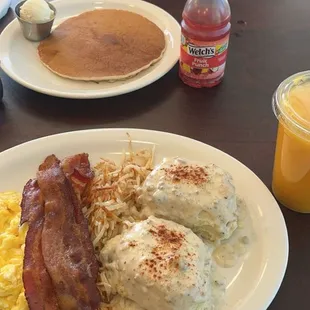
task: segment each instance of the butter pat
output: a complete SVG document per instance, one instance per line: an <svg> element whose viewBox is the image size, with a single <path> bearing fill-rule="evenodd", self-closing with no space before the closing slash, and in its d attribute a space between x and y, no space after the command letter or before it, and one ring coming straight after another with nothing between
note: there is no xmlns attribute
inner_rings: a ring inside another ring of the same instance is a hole
<svg viewBox="0 0 310 310"><path fill-rule="evenodd" d="M21 6L20 11L20 17L24 20L28 22L35 23L44 23L50 21L54 16L54 12L50 8L47 2L43 0L28 0Z"/></svg>

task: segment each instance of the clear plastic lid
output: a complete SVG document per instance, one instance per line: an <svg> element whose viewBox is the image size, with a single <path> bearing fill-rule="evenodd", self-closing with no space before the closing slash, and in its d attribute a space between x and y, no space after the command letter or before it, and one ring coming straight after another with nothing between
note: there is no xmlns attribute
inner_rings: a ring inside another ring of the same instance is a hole
<svg viewBox="0 0 310 310"><path fill-rule="evenodd" d="M277 118L281 122L291 131L305 139L310 140L310 71L304 71L290 76L279 85L273 96L272 104L273 110Z"/></svg>

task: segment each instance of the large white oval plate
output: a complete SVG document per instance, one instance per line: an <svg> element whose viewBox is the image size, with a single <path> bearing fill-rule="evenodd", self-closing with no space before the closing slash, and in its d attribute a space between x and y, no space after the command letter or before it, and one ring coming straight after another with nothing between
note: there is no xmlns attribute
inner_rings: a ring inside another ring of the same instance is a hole
<svg viewBox="0 0 310 310"><path fill-rule="evenodd" d="M18 21L16 19L9 24L0 36L0 59L2 69L14 80L20 84L30 89L46 94L59 97L83 99L84 98L100 98L114 96L130 92L139 89L148 85L160 78L165 74L175 65L179 58L180 40L180 26L174 18L162 9L145 1L137 0L123 1L125 0L105 0L101 1L81 0L58 0L52 2L57 10L57 14L54 26L56 26L66 19L79 14L85 11L97 8L113 8L126 10L134 12L144 16L159 26L165 34L167 47L163 57L160 61L138 75L127 80L114 82L103 82L97 83L93 82L75 81L60 77L50 71L41 63L37 53L37 49L38 43L33 43L25 39L22 34Z"/></svg>
<svg viewBox="0 0 310 310"><path fill-rule="evenodd" d="M268 307L278 290L283 278L286 269L288 257L288 239L286 226L279 206L269 191L256 175L245 166L235 159L219 150L195 140L168 133L136 129L101 129L66 133L42 138L20 145L0 153L0 191L13 190L22 191L23 186L28 179L34 177L38 166L46 156L53 153L61 158L68 155L83 152L88 152L92 163L96 163L102 157L107 157L116 160L120 159L123 151L128 148L128 141L127 132L131 135L135 149L155 146L156 150L155 161L159 162L164 157L179 156L202 162L212 162L231 173L235 182L237 193L244 198L247 202L256 237L245 260L233 268L220 270L228 280L227 292L225 298L225 305L219 310L263 310Z"/></svg>

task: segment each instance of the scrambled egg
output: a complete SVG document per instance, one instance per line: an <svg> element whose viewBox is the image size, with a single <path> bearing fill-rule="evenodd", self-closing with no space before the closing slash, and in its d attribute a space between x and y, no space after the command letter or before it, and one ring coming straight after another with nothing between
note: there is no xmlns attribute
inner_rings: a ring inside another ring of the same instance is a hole
<svg viewBox="0 0 310 310"><path fill-rule="evenodd" d="M20 227L19 226L21 212L20 208L21 194L14 192L7 192L3 193L0 193L0 310L27 310L28 308L27 302L24 295L24 291L22 277L25 238L27 230L27 223Z"/></svg>

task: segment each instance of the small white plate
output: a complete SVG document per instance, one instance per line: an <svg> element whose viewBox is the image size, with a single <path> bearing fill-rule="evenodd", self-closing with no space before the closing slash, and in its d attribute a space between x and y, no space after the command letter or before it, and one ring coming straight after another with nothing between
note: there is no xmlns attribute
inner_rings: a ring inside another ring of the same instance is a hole
<svg viewBox="0 0 310 310"><path fill-rule="evenodd" d="M165 35L167 43L167 47L163 57L160 61L136 76L124 81L95 83L93 82L75 81L62 78L51 72L45 67L41 63L37 53L37 49L38 43L32 43L24 38L17 20L12 21L0 35L0 59L2 69L14 80L20 84L30 89L46 94L59 97L83 99L84 98L100 98L114 96L130 92L139 89L148 85L160 78L165 74L175 65L179 58L180 40L180 27L177 21L170 15L159 7L144 1L138 0L132 0L128 1L120 0L106 0L102 1L80 0L60 0L52 2L57 10L57 14L54 27L58 25L66 19L86 11L98 8L112 9L121 9L131 11L144 16L161 28Z"/></svg>
<svg viewBox="0 0 310 310"><path fill-rule="evenodd" d="M11 0L1 0L0 7L0 19L6 15L10 6Z"/></svg>
<svg viewBox="0 0 310 310"><path fill-rule="evenodd" d="M0 19L5 16L8 11L9 8L11 3L11 0L1 0L0 5Z"/></svg>
<svg viewBox="0 0 310 310"><path fill-rule="evenodd" d="M126 132L130 134L133 140L134 149L156 147L155 159L157 164L165 157L178 156L207 163L212 162L231 173L234 179L238 195L244 198L248 206L256 238L251 245L250 250L245 259L236 266L230 269L222 269L221 273L227 278L227 291L225 297L225 303L220 310L264 310L268 307L278 290L283 278L286 269L288 257L288 239L286 226L280 208L270 192L254 173L241 163L227 154L206 144L187 138L167 133L136 129L101 129L97 130L79 131L50 136L29 142L0 153L0 175L5 177L0 178L0 191L13 190L22 191L24 185L28 179L34 177L38 166L48 154L56 154L59 158L81 152L86 152L90 154L90 159L93 164L99 161L100 157L107 157L118 161L122 155L122 151L128 149L128 140Z"/></svg>

